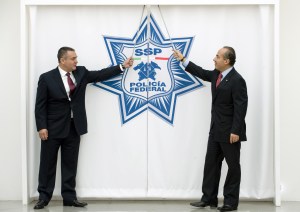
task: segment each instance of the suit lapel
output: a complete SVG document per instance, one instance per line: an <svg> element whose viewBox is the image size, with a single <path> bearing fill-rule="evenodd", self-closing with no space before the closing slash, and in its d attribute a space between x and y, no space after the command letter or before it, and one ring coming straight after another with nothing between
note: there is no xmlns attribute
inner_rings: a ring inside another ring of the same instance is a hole
<svg viewBox="0 0 300 212"><path fill-rule="evenodd" d="M76 81L76 84L79 84L80 78L78 75L78 71L76 70L72 72L73 75Z"/></svg>
<svg viewBox="0 0 300 212"><path fill-rule="evenodd" d="M230 79L235 73L236 72L234 68L232 68L232 69L221 82L219 85L219 89L220 88L224 86L228 83Z"/></svg>
<svg viewBox="0 0 300 212"><path fill-rule="evenodd" d="M76 85L74 93L71 95L74 97L78 91L79 89L78 88L81 82L82 78L79 73L77 69L71 73L73 74L73 75L76 81Z"/></svg>
<svg viewBox="0 0 300 212"><path fill-rule="evenodd" d="M213 101L214 101L219 93L222 87L224 87L229 83L231 78L236 72L236 71L233 67L232 69L221 82L218 87L217 89L215 86L215 82L214 85L215 93L214 91Z"/></svg>
<svg viewBox="0 0 300 212"><path fill-rule="evenodd" d="M59 88L65 95L67 99L68 97L68 96L64 85L59 71L57 67L54 71L54 78L55 82L57 82Z"/></svg>
<svg viewBox="0 0 300 212"><path fill-rule="evenodd" d="M216 73L214 77L211 82L212 90L213 101L215 99L217 90L216 87L216 82L218 77L219 71L215 70L215 74Z"/></svg>

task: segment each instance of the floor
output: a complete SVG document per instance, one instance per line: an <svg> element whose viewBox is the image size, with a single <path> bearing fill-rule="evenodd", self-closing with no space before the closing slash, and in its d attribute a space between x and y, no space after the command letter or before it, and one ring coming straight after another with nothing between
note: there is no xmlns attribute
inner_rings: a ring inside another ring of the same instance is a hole
<svg viewBox="0 0 300 212"><path fill-rule="evenodd" d="M85 201L89 204L86 208L62 207L62 201L51 201L48 206L43 209L39 210L34 210L33 207L36 202L33 202L28 205L22 205L22 201L0 201L0 212L31 212L35 211L44 212L199 212L218 211L207 208L205 209L200 209L190 206L189 203L191 201L123 201L117 201ZM238 210L238 212L300 212L300 202L282 202L282 207L275 207L272 202L249 202L245 201L240 203Z"/></svg>

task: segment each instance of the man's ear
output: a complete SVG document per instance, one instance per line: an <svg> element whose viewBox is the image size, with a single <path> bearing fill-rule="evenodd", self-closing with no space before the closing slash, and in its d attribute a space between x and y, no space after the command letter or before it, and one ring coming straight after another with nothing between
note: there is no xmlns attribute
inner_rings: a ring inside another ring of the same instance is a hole
<svg viewBox="0 0 300 212"><path fill-rule="evenodd" d="M64 57L60 58L59 64L60 63L62 63L63 64L65 60Z"/></svg>
<svg viewBox="0 0 300 212"><path fill-rule="evenodd" d="M230 61L229 59L225 59L224 63L227 65L231 62Z"/></svg>

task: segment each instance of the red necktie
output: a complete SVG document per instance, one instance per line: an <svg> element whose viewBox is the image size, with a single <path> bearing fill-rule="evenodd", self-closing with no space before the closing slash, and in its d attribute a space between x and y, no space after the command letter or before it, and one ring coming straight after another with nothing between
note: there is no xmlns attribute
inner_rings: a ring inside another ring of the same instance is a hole
<svg viewBox="0 0 300 212"><path fill-rule="evenodd" d="M216 89L218 87L220 83L222 78L222 74L220 73L218 76L216 83Z"/></svg>
<svg viewBox="0 0 300 212"><path fill-rule="evenodd" d="M75 86L70 76L70 75L69 71L66 75L67 75L67 79L70 90L70 94L68 95L71 96L72 95L75 89Z"/></svg>

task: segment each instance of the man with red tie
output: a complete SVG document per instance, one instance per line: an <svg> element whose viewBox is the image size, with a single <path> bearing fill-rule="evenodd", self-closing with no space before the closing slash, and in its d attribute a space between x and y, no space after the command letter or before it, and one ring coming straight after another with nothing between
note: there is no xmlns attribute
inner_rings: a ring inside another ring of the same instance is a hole
<svg viewBox="0 0 300 212"><path fill-rule="evenodd" d="M241 141L246 141L246 131L245 116L246 116L248 100L246 83L242 76L235 70L234 66L236 59L235 51L232 47L224 46L217 53L214 59L215 69L211 71L205 70L188 60L177 50L174 51L174 57L181 61L187 72L202 79L202 80L211 82L212 101L210 130L205 161L202 188L203 195L200 201L191 203L192 206L203 208L207 207L216 208L221 211L232 211L237 210L239 202L239 196L241 176L240 159L240 155ZM222 164L224 157L228 166L228 170L223 190L224 200L223 206L217 208L218 202L217 198Z"/></svg>
<svg viewBox="0 0 300 212"><path fill-rule="evenodd" d="M75 50L69 47L63 47L59 49L57 56L59 64L58 67L41 75L39 79L36 97L35 114L37 130L41 139L41 144L38 193L39 191L39 200L34 207L34 209L41 209L47 206L52 197L55 184L57 157L59 148L61 148L61 173L62 177L61 194L63 198L63 206L85 207L87 203L78 201L75 189L78 157L80 142L80 136L87 133L87 120L85 106L85 93L87 84L106 80L119 74L125 69L131 67L133 63L132 58L129 58L119 65L103 69L99 71L89 71L83 66L77 66L77 56Z"/></svg>

